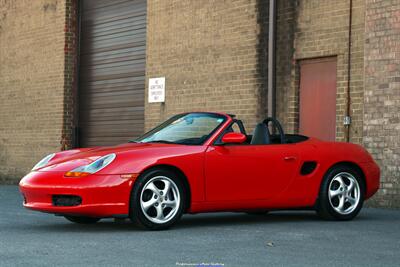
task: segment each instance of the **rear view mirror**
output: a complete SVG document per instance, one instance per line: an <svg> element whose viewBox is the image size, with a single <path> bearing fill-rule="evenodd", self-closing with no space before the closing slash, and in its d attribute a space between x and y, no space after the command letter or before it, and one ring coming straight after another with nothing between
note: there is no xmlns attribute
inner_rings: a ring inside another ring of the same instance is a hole
<svg viewBox="0 0 400 267"><path fill-rule="evenodd" d="M230 144L228 143L235 144L239 144L245 142L247 138L246 137L244 134L240 133L230 132L231 133L226 133L222 138L222 142L226 144Z"/></svg>

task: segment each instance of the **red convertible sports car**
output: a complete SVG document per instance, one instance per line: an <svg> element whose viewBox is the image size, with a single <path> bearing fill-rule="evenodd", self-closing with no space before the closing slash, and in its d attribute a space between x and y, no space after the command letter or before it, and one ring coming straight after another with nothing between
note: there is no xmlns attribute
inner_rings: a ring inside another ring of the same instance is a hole
<svg viewBox="0 0 400 267"><path fill-rule="evenodd" d="M377 165L367 151L359 145L335 142L326 142L300 135L285 134L279 122L272 118L268 118L256 126L252 136L246 133L242 122L227 113L193 112L176 115L139 138L128 143L112 147L81 148L51 154L42 159L20 182L20 190L23 195L25 208L60 215L75 223L94 223L104 217L130 218L141 226L151 229L165 229L177 222L184 213L195 213L217 211L241 211L251 213L265 213L271 210L284 209L315 209L320 216L327 219L346 220L354 218L362 207L364 200L369 198L378 190L380 171Z"/></svg>

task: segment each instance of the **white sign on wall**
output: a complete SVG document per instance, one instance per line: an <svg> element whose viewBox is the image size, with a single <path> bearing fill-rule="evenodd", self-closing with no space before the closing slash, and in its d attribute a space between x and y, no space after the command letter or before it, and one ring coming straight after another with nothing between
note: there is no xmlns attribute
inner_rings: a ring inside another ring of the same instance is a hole
<svg viewBox="0 0 400 267"><path fill-rule="evenodd" d="M165 102L165 77L161 77L157 78L151 78L149 79L148 88L149 88L148 93L148 102L151 103Z"/></svg>

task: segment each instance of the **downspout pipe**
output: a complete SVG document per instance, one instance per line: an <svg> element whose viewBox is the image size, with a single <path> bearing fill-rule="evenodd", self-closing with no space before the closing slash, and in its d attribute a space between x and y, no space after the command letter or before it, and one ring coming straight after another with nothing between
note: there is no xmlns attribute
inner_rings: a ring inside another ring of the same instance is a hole
<svg viewBox="0 0 400 267"><path fill-rule="evenodd" d="M348 36L348 48L347 55L348 59L347 78L347 97L346 114L344 120L346 142L350 142L350 137L351 115L351 92L350 88L351 80L351 62L352 36L352 16L353 2L354 1L350 0L349 7L349 15Z"/></svg>
<svg viewBox="0 0 400 267"><path fill-rule="evenodd" d="M275 67L275 60L276 56L275 52L276 42L276 0L269 0L269 14L268 49L268 71L267 106L268 117L274 117L275 119L276 113L275 87L276 82Z"/></svg>

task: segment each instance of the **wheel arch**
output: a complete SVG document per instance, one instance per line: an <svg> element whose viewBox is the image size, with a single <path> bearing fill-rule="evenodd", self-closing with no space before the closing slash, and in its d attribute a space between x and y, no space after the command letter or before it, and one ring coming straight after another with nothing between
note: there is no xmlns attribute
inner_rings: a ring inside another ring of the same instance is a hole
<svg viewBox="0 0 400 267"><path fill-rule="evenodd" d="M170 171L176 174L183 184L184 185L185 191L187 194L185 204L185 212L190 209L191 203L191 190L189 182L186 175L184 173L181 169L175 166L167 164L160 164L156 165L153 165L146 168L141 171L138 177L138 178L143 175L144 175L149 172L157 169L161 169ZM133 189L138 180L139 179L136 179L132 186L132 188L131 193Z"/></svg>
<svg viewBox="0 0 400 267"><path fill-rule="evenodd" d="M339 161L341 162L337 162L328 168L324 175L330 171L332 169L338 166L346 166L352 168L358 172L360 173L362 180L364 184L364 193L368 192L367 191L367 183L365 174L361 167L356 163L349 161ZM320 188L321 188L323 180L324 179L321 179Z"/></svg>
<svg viewBox="0 0 400 267"><path fill-rule="evenodd" d="M324 183L325 176L329 171L338 166L346 166L354 169L360 173L362 180L364 183L364 193L368 192L367 191L367 186L366 177L364 172L359 165L353 162L349 161L340 161L335 163L330 166L326 170L323 174L321 180L320 178L319 189L313 207L315 208L319 206L320 198L319 200L319 195L322 189L323 181Z"/></svg>

